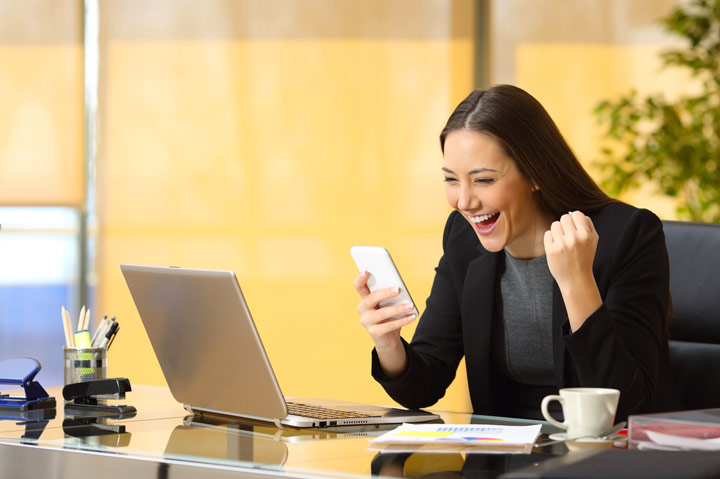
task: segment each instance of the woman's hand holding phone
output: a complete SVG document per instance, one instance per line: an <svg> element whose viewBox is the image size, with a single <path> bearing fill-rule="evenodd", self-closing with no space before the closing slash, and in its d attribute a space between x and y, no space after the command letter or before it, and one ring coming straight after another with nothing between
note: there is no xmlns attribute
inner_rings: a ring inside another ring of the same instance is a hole
<svg viewBox="0 0 720 479"><path fill-rule="evenodd" d="M385 288L370 292L367 283L370 273L364 270L357 276L353 284L361 297L361 301L357 308L361 318L361 324L365 327L379 350L390 350L400 347L400 329L417 318L412 302L406 303L393 304L386 306L380 306L381 302L400 296L401 291L400 287Z"/></svg>
<svg viewBox="0 0 720 479"><path fill-rule="evenodd" d="M407 357L400 338L400 329L417 318L418 312L387 251L378 247L353 247L351 252L361 272L354 280L354 287L362 299L357 308L361 318L361 324L365 327L374 343L384 373L389 377L400 376L406 367ZM394 284L388 287L381 287L389 284ZM375 269L375 274L369 270Z"/></svg>

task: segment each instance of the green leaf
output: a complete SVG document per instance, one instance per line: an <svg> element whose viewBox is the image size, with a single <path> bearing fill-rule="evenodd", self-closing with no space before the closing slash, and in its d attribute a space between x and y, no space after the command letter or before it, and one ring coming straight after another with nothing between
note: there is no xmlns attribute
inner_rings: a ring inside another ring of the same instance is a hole
<svg viewBox="0 0 720 479"><path fill-rule="evenodd" d="M703 90L693 96L682 96L671 101L659 93L641 98L634 89L614 99L607 99L598 103L593 110L599 125L605 128L605 136L600 151L603 159L593 162L603 175L599 183L612 195L618 195L628 190L637 188L640 182L652 181L664 195L677 199L677 215L683 219L720 222L720 105L720 0L690 0L682 3L661 22L667 30L684 41L685 47L664 51L660 55L666 67L682 68L701 81Z"/></svg>

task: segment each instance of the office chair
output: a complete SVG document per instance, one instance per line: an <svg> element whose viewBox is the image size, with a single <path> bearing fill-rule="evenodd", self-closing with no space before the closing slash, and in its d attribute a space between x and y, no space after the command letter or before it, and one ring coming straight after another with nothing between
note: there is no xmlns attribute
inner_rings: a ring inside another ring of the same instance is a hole
<svg viewBox="0 0 720 479"><path fill-rule="evenodd" d="M698 409L720 407L720 224L663 221L669 259L670 277L670 288L672 303L672 321L670 325L670 362L676 389L684 409Z"/></svg>

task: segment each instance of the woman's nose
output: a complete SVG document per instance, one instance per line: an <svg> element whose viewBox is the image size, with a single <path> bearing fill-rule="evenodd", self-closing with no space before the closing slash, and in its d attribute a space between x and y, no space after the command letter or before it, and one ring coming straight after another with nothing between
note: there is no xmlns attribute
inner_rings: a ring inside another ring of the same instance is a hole
<svg viewBox="0 0 720 479"><path fill-rule="evenodd" d="M458 209L462 210L466 210L475 209L477 201L473 195L472 188L464 186L463 185L460 189L458 200Z"/></svg>

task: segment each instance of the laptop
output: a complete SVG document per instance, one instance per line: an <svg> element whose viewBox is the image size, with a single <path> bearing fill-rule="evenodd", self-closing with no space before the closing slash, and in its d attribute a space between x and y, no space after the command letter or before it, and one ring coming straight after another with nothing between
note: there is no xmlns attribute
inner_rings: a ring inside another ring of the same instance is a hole
<svg viewBox="0 0 720 479"><path fill-rule="evenodd" d="M439 419L437 415L423 411L365 405L333 407L286 401L282 393L236 277L232 271L220 271L122 264L121 269L172 395L188 410L196 414L211 413L271 422L277 426L314 427L421 422Z"/></svg>

